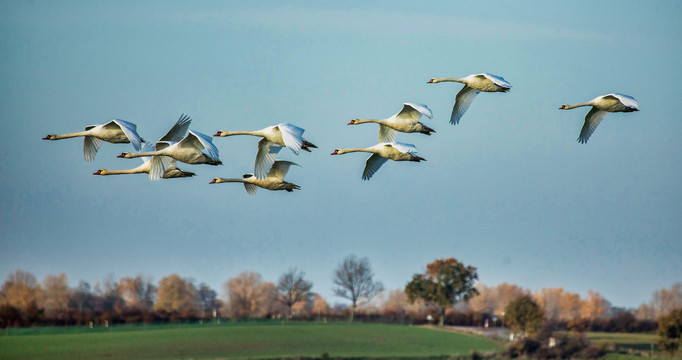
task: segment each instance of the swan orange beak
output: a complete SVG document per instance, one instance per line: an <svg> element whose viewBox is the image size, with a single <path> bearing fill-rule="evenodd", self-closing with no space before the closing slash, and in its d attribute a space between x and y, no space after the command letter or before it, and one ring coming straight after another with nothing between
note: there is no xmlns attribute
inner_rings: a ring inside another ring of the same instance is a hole
<svg viewBox="0 0 682 360"><path fill-rule="evenodd" d="M41 139L46 140L50 140L50 136L49 135L43 138Z"/></svg>
<svg viewBox="0 0 682 360"><path fill-rule="evenodd" d="M333 155L337 155L338 154L338 150L334 150L334 152L330 154Z"/></svg>
<svg viewBox="0 0 682 360"><path fill-rule="evenodd" d="M213 184L216 183L215 179L214 179L210 182L209 183L209 184Z"/></svg>
<svg viewBox="0 0 682 360"><path fill-rule="evenodd" d="M212 135L215 137L217 137L221 136L222 131L221 133L221 131L217 131L216 134Z"/></svg>
<svg viewBox="0 0 682 360"><path fill-rule="evenodd" d="M98 172L93 173L93 175L100 175L101 174L101 170L96 171Z"/></svg>
<svg viewBox="0 0 682 360"><path fill-rule="evenodd" d="M433 79L431 79L426 83L433 83Z"/></svg>
<svg viewBox="0 0 682 360"><path fill-rule="evenodd" d="M565 109L565 105L562 105L562 106L557 109Z"/></svg>
<svg viewBox="0 0 682 360"><path fill-rule="evenodd" d="M351 120L347 125L354 125L356 120L358 119L353 119L355 120Z"/></svg>
<svg viewBox="0 0 682 360"><path fill-rule="evenodd" d="M117 158L125 158L125 153L121 153L123 154L118 155Z"/></svg>

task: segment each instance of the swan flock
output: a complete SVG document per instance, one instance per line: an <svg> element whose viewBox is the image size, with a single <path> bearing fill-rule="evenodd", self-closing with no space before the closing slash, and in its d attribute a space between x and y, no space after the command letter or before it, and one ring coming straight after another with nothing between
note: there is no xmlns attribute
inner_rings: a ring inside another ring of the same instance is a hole
<svg viewBox="0 0 682 360"><path fill-rule="evenodd" d="M176 166L178 162L194 165L202 164L215 166L222 165L218 150L210 136L189 129L192 119L183 113L168 132L153 143L148 143L137 133L137 125L117 118L104 124L86 126L84 131L59 135L50 133L43 140L58 140L83 136L84 159L88 162L94 161L97 152L104 142L116 144L131 144L136 152L123 152L118 158L141 158L143 163L135 168L123 170L98 169L93 175L147 174L151 180L191 177L196 173L181 170ZM305 129L289 123L281 123L258 130L219 130L212 137L217 138L242 135L260 137L256 149L253 173L244 174L241 178L215 178L209 184L242 182L248 194L255 195L258 187L268 190L285 190L289 192L300 190L300 186L283 180L291 166L301 166L295 162L277 159L281 149L287 148L298 157L301 150L309 152L318 147L302 137ZM387 160L418 162L427 160L417 155L417 149L414 145L395 141L399 133L415 133L429 136L437 132L420 121L422 116L432 120L433 114L428 105L406 102L398 113L384 119L353 119L346 125L378 124L378 143L367 147L347 148L337 148L330 155L340 155L355 152L363 152L371 154L366 160L361 176L362 180L370 180ZM457 126L479 92L509 92L513 86L502 77L486 73L479 73L460 78L432 78L426 83L456 82L464 85L456 95L449 122ZM639 112L639 104L632 96L616 93L609 93L585 102L572 105L562 105L559 109L568 110L580 107L592 107L586 114L578 139L578 143L585 144L609 112Z"/></svg>

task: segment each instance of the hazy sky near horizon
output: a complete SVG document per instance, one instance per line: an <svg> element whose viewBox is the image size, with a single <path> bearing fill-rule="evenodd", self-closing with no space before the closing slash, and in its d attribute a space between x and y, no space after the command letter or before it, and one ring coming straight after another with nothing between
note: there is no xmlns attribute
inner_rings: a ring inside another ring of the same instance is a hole
<svg viewBox="0 0 682 360"><path fill-rule="evenodd" d="M330 303L343 301L331 294L333 269L348 254L368 257L387 289L401 288L434 259L452 257L478 268L480 281L490 286L505 282L528 288L557 287L583 295L596 290L616 306L635 307L650 299L652 292L682 280L682 122L675 107L680 96L682 45L682 3L674 1L557 2L515 1L414 2L364 2L142 2L0 2L0 103L3 127L0 160L0 281L17 268L30 271L38 277L65 272L72 287L82 279L93 285L112 274L115 279L144 273L157 281L173 273L205 282L221 293L223 283L243 270L257 271L272 282L291 267L298 267ZM83 161L82 138L50 142L41 140L46 134L75 132L117 117L137 124L140 135L152 142L164 134L183 112L193 117L190 129L211 135L218 130L254 130L286 121L306 129L304 137L320 148L297 156L283 148L279 157L303 165L290 170L287 179L303 188L295 193L261 191L250 197L240 184L207 184L215 177L238 177L253 170L256 137L213 138L225 165L216 167L179 164L180 168L197 173L196 178L151 181L144 175L92 176L97 169L127 169L139 165L139 160L115 158L132 146L104 143L93 163ZM404 101L428 104L435 116L421 121L438 131L435 135L398 134L398 141L414 144L428 161L420 163L387 162L369 182L360 180L366 154L329 156L335 148L372 146L377 142L377 125L346 126L353 118L386 118L399 111ZM431 77L461 77L482 71L502 76L514 86L509 93L480 93L457 127L447 122L460 83L426 84ZM608 114L585 146L576 142L587 108L560 112L559 105L583 102L613 91L628 94L638 99L641 112Z"/></svg>

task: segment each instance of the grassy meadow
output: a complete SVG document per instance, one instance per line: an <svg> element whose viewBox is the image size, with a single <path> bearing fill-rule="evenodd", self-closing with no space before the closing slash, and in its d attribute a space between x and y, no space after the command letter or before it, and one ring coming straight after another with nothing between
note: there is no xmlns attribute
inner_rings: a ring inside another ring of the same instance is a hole
<svg viewBox="0 0 682 360"><path fill-rule="evenodd" d="M322 357L325 353L331 358L386 357L422 357L446 355L466 355L473 351L482 352L500 351L501 347L493 342L480 337L410 326L380 324L314 323L264 324L242 323L208 324L165 326L119 326L106 329L71 328L36 330L0 336L0 359L199 359L246 359L296 357Z"/></svg>

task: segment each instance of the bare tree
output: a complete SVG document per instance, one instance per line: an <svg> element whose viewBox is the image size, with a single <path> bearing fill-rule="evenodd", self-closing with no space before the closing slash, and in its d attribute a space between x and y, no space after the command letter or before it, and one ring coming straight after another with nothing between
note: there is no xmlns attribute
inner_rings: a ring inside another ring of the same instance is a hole
<svg viewBox="0 0 682 360"><path fill-rule="evenodd" d="M374 281L374 275L369 260L365 257L360 259L354 255L348 255L337 267L333 281L337 287L333 289L334 295L350 300L352 303L351 308L350 321L353 321L357 307L369 302L383 290L383 284L379 281Z"/></svg>
<svg viewBox="0 0 682 360"><path fill-rule="evenodd" d="M204 317L209 316L215 311L217 311L217 292L211 288L208 284L202 282L199 286L198 291L199 298L201 305Z"/></svg>
<svg viewBox="0 0 682 360"><path fill-rule="evenodd" d="M277 300L284 304L287 308L287 312L286 319L289 320L292 316L292 307L299 302L307 302L311 300L312 294L310 291L312 287L312 283L303 279L305 274L302 272L298 272L297 269L291 269L282 275L279 279L276 289Z"/></svg>

